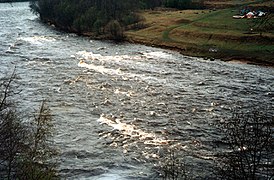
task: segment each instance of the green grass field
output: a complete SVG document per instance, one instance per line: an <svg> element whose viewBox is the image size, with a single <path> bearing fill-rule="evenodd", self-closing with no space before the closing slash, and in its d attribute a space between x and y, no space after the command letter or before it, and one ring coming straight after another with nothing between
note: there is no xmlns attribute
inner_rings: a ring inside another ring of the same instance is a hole
<svg viewBox="0 0 274 180"><path fill-rule="evenodd" d="M211 10L205 10L163 11L146 11L141 13L145 18L145 22L146 28L139 30L135 30L127 31L126 34L129 38L135 41L147 44L152 44L177 50L181 50L184 54L196 56L206 56L224 59L224 60L235 59L247 59L259 63L269 63L274 64L274 28L268 26L274 24L274 18L272 13L267 16L269 25L264 24L260 30L255 25L263 21L267 17L254 19L234 19L233 16L238 14L240 9L240 5L239 7L231 7L223 9ZM260 9L260 3L251 2L255 9ZM267 1L262 4L267 4Z"/></svg>

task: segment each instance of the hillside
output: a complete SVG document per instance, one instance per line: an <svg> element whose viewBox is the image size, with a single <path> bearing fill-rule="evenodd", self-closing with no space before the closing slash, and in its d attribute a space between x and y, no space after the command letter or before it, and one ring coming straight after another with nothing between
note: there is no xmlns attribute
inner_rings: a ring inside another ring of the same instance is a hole
<svg viewBox="0 0 274 180"><path fill-rule="evenodd" d="M274 64L274 31L273 26L274 22L274 18L271 12L272 6L271 1L261 3L251 2L245 2L238 5L233 4L231 0L225 1L219 1L207 1L204 4L208 4L211 2L211 7L219 7L221 3L223 8L219 9L211 8L200 10L166 10L142 11L141 15L145 18L144 25L145 28L127 31L126 34L130 41L135 42L158 46L166 48L175 49L187 55L208 57L211 59L216 58L220 58L224 60L241 60L250 61L254 63L267 64ZM233 16L239 14L243 7L251 8L254 10L259 10L266 11L267 15L264 17L254 19L254 18L249 19L245 18L241 19L234 19Z"/></svg>

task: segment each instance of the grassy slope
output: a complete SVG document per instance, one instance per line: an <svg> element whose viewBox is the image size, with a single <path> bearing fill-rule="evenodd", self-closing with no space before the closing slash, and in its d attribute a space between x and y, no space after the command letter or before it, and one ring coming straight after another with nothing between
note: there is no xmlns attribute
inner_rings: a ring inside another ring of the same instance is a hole
<svg viewBox="0 0 274 180"><path fill-rule="evenodd" d="M269 63L274 64L274 31L273 29L260 35L259 33L249 34L251 26L254 20L250 19L233 19L232 16L237 14L239 10L239 7L228 7L230 8L215 10L195 10L173 11L146 11L141 13L146 19L145 23L147 27L143 29L134 31L127 31L126 34L132 41L174 49L181 51L184 54L198 56L202 56L220 58L227 60L239 59L250 60L257 63ZM259 6L262 4L253 2L253 6ZM272 18L272 21L274 25L274 19ZM212 52L213 49L218 51ZM219 3L221 1L215 1Z"/></svg>

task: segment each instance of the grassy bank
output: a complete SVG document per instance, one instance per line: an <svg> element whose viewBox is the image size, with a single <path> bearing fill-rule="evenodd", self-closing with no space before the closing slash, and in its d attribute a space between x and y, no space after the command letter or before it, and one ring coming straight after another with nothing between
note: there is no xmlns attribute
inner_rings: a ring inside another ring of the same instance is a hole
<svg viewBox="0 0 274 180"><path fill-rule="evenodd" d="M146 11L140 12L145 19L144 23L145 28L135 30L125 31L129 41L166 48L178 50L183 54L187 55L214 58L219 58L223 60L242 60L249 61L253 63L274 65L274 29L264 27L259 30L254 30L255 25L264 19L233 19L232 16L238 14L239 10L239 6L235 7L230 7L225 9L209 10L162 10ZM253 3L254 8L261 9L260 4ZM274 18L270 17L270 24L274 24Z"/></svg>

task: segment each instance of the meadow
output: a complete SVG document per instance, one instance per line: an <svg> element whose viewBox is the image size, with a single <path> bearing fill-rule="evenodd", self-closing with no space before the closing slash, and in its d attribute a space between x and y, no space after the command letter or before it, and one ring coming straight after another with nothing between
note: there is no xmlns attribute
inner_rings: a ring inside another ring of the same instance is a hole
<svg viewBox="0 0 274 180"><path fill-rule="evenodd" d="M139 13L144 17L143 28L125 31L129 41L167 48L177 50L186 55L206 57L212 60L218 58L226 61L235 60L239 60L246 61L258 64L274 64L274 27L273 29L274 20L271 2L251 2L247 3L242 1L233 4L232 1L216 1L216 6L201 10L182 10L166 9L146 10ZM247 19L248 18L238 19L234 19L233 15L239 15L242 8L249 7L254 10L270 11L263 17Z"/></svg>

